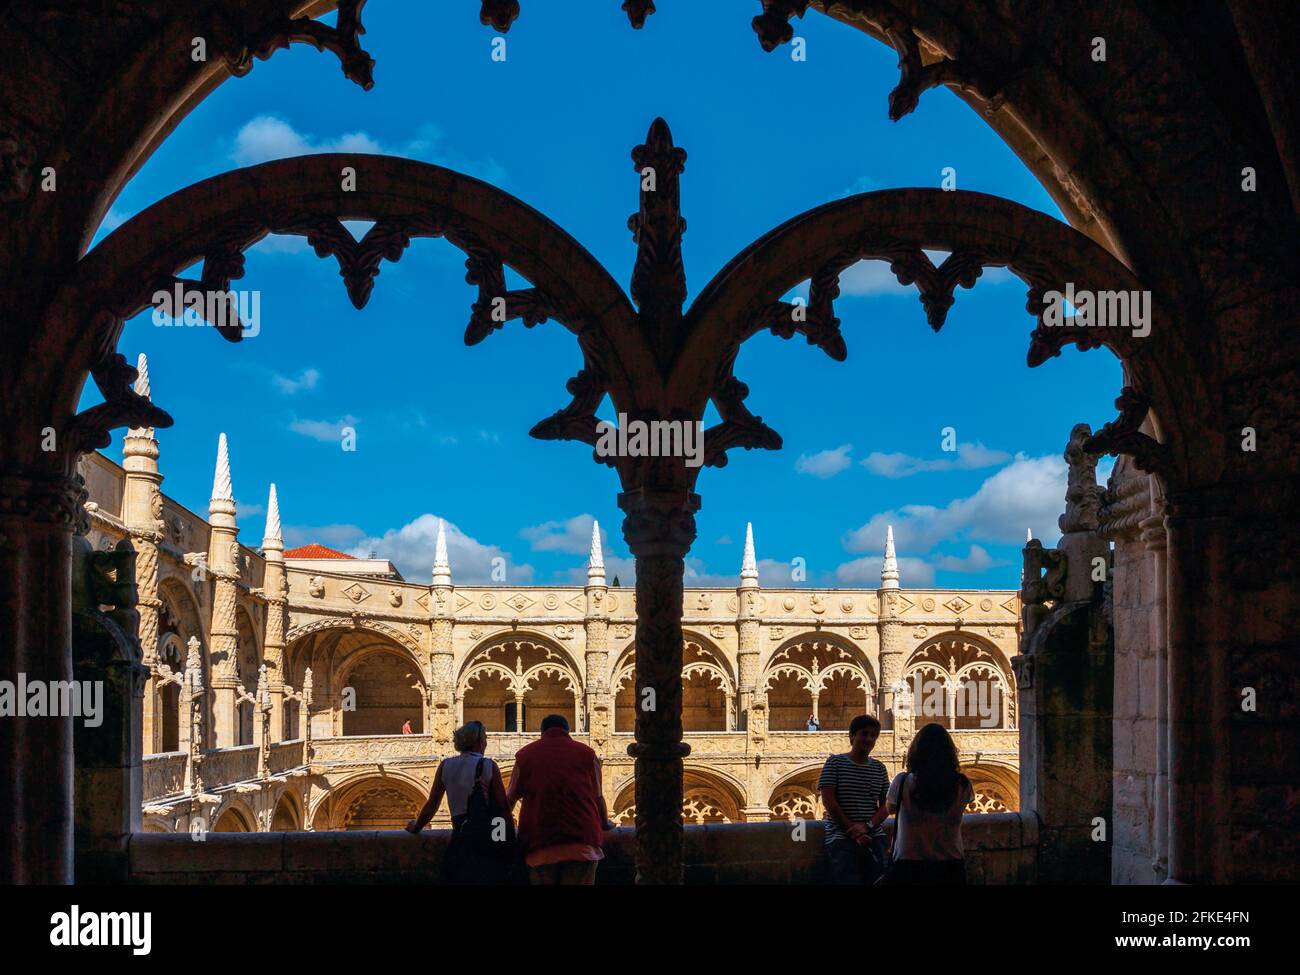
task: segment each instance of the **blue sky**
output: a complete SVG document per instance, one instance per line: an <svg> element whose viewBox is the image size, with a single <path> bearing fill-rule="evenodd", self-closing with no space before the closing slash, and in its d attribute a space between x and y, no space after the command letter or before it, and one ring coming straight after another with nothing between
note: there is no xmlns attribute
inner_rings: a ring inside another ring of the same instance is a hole
<svg viewBox="0 0 1300 975"><path fill-rule="evenodd" d="M744 245L802 210L853 192L939 184L944 167L954 167L959 188L993 193L1060 217L1045 190L976 114L945 89L928 92L913 115L889 123L886 97L898 78L892 50L814 11L794 24L808 60L792 62L789 47L765 54L748 24L758 6L750 0L663 5L637 32L612 0L526 0L500 63L490 58L495 32L477 22L474 6L387 1L366 7L364 44L377 61L370 93L345 80L334 57L298 45L224 84L183 121L115 201L99 237L157 200L195 181L242 165L313 151L385 152L434 162L491 181L564 226L627 287L635 252L625 220L637 207L637 178L628 155L656 116L664 115L688 157L681 185L689 298ZM208 329L156 328L145 314L128 323L118 349L149 356L154 399L177 419L159 434L166 493L205 513L219 431L228 433L242 540L260 544L268 483L276 481L289 544L312 541L393 559L409 580L427 580L437 518L449 521L454 579L486 582L493 556L506 557L509 584L580 583L592 516L602 523L611 573L631 582L613 471L592 463L590 446L530 440L527 429L568 401L563 384L581 366L577 343L554 322L526 331L516 322L473 349L461 340L474 290L464 282L463 254L441 241L416 241L397 264L384 264L367 308L352 309L333 260L318 260L298 238L269 238L250 252L242 288L261 289L261 333L233 346ZM734 452L729 467L702 473L698 539L688 563L688 584L735 584L746 520L753 521L763 584L791 585L791 559L805 559L808 586L876 586L886 523L895 525L904 586L1014 588L1026 527L1050 543L1064 495L1063 448L1072 423L1110 420L1122 373L1109 352L1069 352L1034 371L1024 366L1030 320L1019 279L993 271L958 297L941 334L931 333L913 289L898 287L882 263L862 263L846 273L837 310L849 348L848 362L836 363L803 342L760 335L744 346L735 371L752 389L747 405L785 437L782 451ZM347 424L357 429L357 450L342 451L338 431ZM955 428L958 451L940 450L946 427ZM120 460L122 430L107 455Z"/></svg>

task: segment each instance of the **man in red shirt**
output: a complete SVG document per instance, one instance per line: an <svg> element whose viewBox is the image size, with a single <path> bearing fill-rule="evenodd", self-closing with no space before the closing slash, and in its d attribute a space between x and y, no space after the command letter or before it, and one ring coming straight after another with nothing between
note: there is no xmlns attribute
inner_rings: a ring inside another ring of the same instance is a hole
<svg viewBox="0 0 1300 975"><path fill-rule="evenodd" d="M601 765L593 749L570 738L568 721L561 715L550 715L542 720L540 739L518 750L507 796L508 810L523 800L517 837L529 868L531 883L539 885L593 884L598 863L601 859L604 832L615 827L609 820L603 795Z"/></svg>

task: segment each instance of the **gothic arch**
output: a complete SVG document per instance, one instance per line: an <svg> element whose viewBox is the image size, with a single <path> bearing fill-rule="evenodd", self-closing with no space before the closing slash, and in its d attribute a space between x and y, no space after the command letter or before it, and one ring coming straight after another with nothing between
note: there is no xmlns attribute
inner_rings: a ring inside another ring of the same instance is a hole
<svg viewBox="0 0 1300 975"><path fill-rule="evenodd" d="M567 719L572 730L581 731L582 709L580 704L584 690L581 672L569 651L551 639L531 631L498 633L478 644L463 661L457 684L457 692L464 720L480 720L489 732L537 731L545 714L558 713ZM522 728L520 717L521 702L523 710Z"/></svg>
<svg viewBox="0 0 1300 975"><path fill-rule="evenodd" d="M809 631L785 640L768 656L760 681L761 690L768 695L769 730L805 730L808 714L816 714L823 730L846 730L852 718L861 713L875 713L877 686L875 672L863 651L851 641L838 636Z"/></svg>
<svg viewBox="0 0 1300 975"><path fill-rule="evenodd" d="M218 809L212 818L210 832L244 832L249 833L258 831L258 817L242 798L233 797L228 799Z"/></svg>
<svg viewBox="0 0 1300 975"><path fill-rule="evenodd" d="M688 824L740 823L744 821L743 811L746 805L744 785L722 770L687 764L683 772L683 819ZM611 818L620 825L633 825L636 813L634 777L624 778L615 791L616 798L611 810Z"/></svg>
<svg viewBox="0 0 1300 975"><path fill-rule="evenodd" d="M314 802L310 812L314 830L341 829L400 829L416 814L427 797L429 787L412 774L400 771L388 771L380 776L372 770L364 770L354 774L336 784Z"/></svg>
<svg viewBox="0 0 1300 975"><path fill-rule="evenodd" d="M1000 648L986 639L963 631L954 630L940 633L928 638L908 655L901 671L902 678L909 683L915 710L919 718L935 720L949 728L963 729L1017 727L1017 687L1009 662ZM941 692L939 684L947 685Z"/></svg>
<svg viewBox="0 0 1300 975"><path fill-rule="evenodd" d="M963 765L962 770L970 780L975 793L975 799L967 806L967 812L1019 812L1019 774L1016 769L994 762L982 762L977 764Z"/></svg>
<svg viewBox="0 0 1300 975"><path fill-rule="evenodd" d="M695 631L683 629L683 727L686 732L733 731L738 724L736 676L730 660L714 641ZM636 645L635 639L627 644L616 659L611 686L614 698L614 730L620 733L633 731L635 720L635 667Z"/></svg>
<svg viewBox="0 0 1300 975"><path fill-rule="evenodd" d="M772 820L806 820L823 818L824 808L817 785L823 763L806 764L782 776L772 787L767 802Z"/></svg>
<svg viewBox="0 0 1300 975"><path fill-rule="evenodd" d="M421 647L415 639L397 627L380 620L365 618L358 619L353 617L331 616L301 624L290 629L285 636L286 654L303 638L316 633L339 629L349 631L367 631L396 643L406 651L417 665L421 657Z"/></svg>
<svg viewBox="0 0 1300 975"><path fill-rule="evenodd" d="M274 804L270 828L272 832L294 832L303 830L304 822L301 801L295 790L286 787L280 792Z"/></svg>

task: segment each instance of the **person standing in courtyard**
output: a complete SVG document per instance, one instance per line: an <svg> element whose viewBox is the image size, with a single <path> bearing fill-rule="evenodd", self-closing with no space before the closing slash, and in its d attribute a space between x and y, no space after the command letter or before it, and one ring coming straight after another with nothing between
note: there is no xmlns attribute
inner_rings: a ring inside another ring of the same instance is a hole
<svg viewBox="0 0 1300 975"><path fill-rule="evenodd" d="M603 857L603 834L614 827L607 814L599 759L591 748L570 738L568 721L561 715L549 715L541 722L541 737L517 752L507 799L507 809L512 811L516 803L522 800L518 838L529 870L530 882L537 885L568 885L593 884L599 862Z"/></svg>
<svg viewBox="0 0 1300 975"><path fill-rule="evenodd" d="M824 764L818 783L825 810L825 846L833 882L837 884L873 884L883 873L886 843L883 828L873 821L885 802L889 781L888 772L883 764L869 756L880 734L880 722L872 715L860 715L852 720L849 728L850 752L831 755Z"/></svg>
<svg viewBox="0 0 1300 975"><path fill-rule="evenodd" d="M877 816L881 820L890 813L896 813L894 853L885 880L890 885L962 885L966 882L961 830L963 811L974 795L971 783L961 772L956 748L950 735L942 725L930 722L919 730L908 749L905 772L900 772L890 785L885 808Z"/></svg>

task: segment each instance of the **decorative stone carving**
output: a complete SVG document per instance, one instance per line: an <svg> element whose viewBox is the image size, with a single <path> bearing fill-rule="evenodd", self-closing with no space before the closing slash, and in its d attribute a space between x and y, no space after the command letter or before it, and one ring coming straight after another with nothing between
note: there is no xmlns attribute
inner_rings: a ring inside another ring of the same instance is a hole
<svg viewBox="0 0 1300 975"><path fill-rule="evenodd" d="M309 594L315 598L323 598L325 593L325 586L323 578L319 576L311 576L308 581L308 586Z"/></svg>

